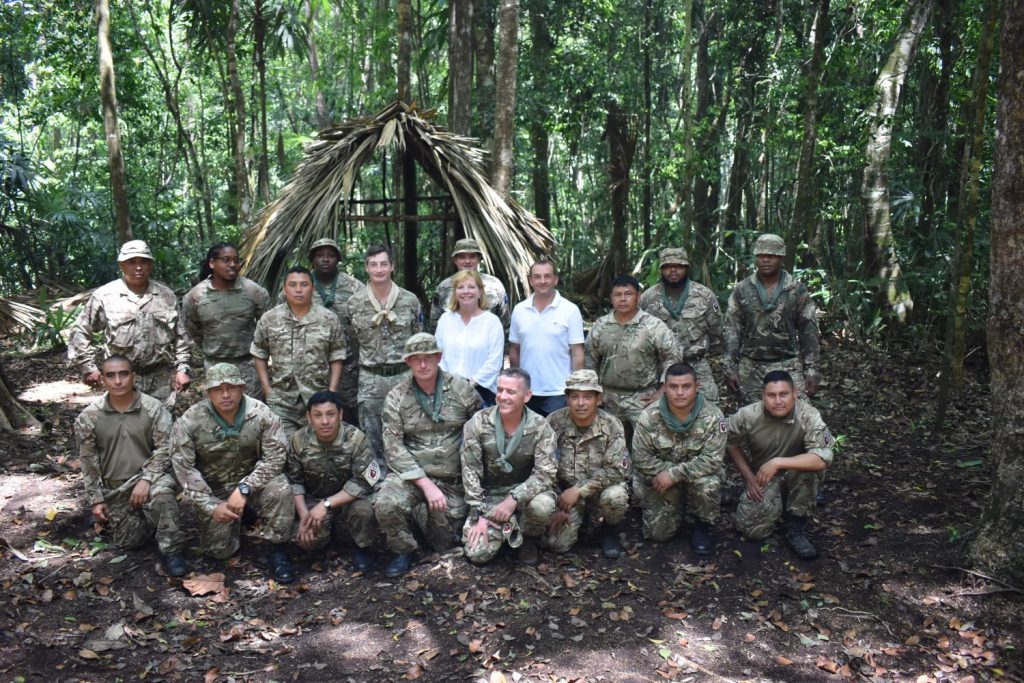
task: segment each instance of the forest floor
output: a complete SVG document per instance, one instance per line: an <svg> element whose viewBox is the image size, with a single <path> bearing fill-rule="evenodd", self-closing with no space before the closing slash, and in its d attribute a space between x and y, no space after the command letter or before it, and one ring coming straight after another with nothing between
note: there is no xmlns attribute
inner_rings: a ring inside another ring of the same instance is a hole
<svg viewBox="0 0 1024 683"><path fill-rule="evenodd" d="M798 562L778 535L761 544L742 542L730 521L739 487L734 473L717 532L714 556L701 561L688 550L688 532L665 545L642 542L636 516L628 524L628 556L609 561L591 544L562 556L544 555L538 569L524 568L503 557L485 568L470 567L459 555L427 556L399 582L351 572L349 550L300 559L301 579L287 588L264 579L260 548L245 542L239 556L224 564L189 555L196 574L224 576L188 583L162 575L155 548L124 553L108 547L87 517L72 434L73 419L92 395L71 380L59 353L5 361L7 374L45 426L39 435L4 435L0 455L0 680L15 681L272 681L824 681L848 678L911 681L1024 680L1024 593L970 571L965 551L989 490L987 389L979 377L970 378L969 400L953 407L944 432L929 427L936 386L937 359L926 354L875 349L830 338L823 349L825 385L815 400L840 444L811 536L822 554L815 562Z"/></svg>

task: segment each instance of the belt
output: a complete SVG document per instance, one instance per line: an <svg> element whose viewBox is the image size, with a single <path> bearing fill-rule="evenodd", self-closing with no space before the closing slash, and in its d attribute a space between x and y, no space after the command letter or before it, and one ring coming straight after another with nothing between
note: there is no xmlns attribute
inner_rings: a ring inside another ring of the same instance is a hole
<svg viewBox="0 0 1024 683"><path fill-rule="evenodd" d="M399 375L410 368L404 363L389 363L391 364L371 365L365 365L361 366L362 369L372 374L380 376L389 377Z"/></svg>

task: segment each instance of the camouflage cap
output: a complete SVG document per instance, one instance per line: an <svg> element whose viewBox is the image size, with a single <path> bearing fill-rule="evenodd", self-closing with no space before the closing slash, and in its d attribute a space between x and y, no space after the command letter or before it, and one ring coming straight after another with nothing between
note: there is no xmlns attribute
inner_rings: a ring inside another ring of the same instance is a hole
<svg viewBox="0 0 1024 683"><path fill-rule="evenodd" d="M483 253L477 241L473 239L466 238L456 241L452 254L451 253L452 258L460 254L467 253L474 253L483 256Z"/></svg>
<svg viewBox="0 0 1024 683"><path fill-rule="evenodd" d="M131 240L124 243L121 247L117 258L118 262L123 262L137 257L152 260L153 256L151 251L146 242L142 240Z"/></svg>
<svg viewBox="0 0 1024 683"><path fill-rule="evenodd" d="M673 247L669 247L661 250L659 254L660 263L659 267L664 267L668 265L673 265L690 266L687 252L683 248Z"/></svg>
<svg viewBox="0 0 1024 683"><path fill-rule="evenodd" d="M404 345L403 361L415 355L428 355L442 353L438 347L434 336L428 333L420 332L409 337Z"/></svg>
<svg viewBox="0 0 1024 683"><path fill-rule="evenodd" d="M755 256L765 254L769 255L786 256L786 246L784 241L780 236L773 234L764 234L759 237L755 243L753 252Z"/></svg>
<svg viewBox="0 0 1024 683"><path fill-rule="evenodd" d="M327 238L321 238L312 244L308 252L309 259L312 260L313 254L318 248L326 246L333 248L336 252L340 260L342 254L338 244L333 239Z"/></svg>
<svg viewBox="0 0 1024 683"><path fill-rule="evenodd" d="M217 363L209 368L206 372L204 387L207 390L226 384L238 386L245 386L246 382L242 377L240 371L235 365L228 363Z"/></svg>
<svg viewBox="0 0 1024 683"><path fill-rule="evenodd" d="M603 389L599 382L599 378L596 371L588 369L581 369L572 372L566 380L565 385L565 392L574 391L594 391L599 393L603 393Z"/></svg>

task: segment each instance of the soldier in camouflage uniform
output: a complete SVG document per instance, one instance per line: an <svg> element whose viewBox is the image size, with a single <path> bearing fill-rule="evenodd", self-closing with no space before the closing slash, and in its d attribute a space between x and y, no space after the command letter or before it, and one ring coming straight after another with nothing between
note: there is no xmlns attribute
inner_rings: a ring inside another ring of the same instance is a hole
<svg viewBox="0 0 1024 683"><path fill-rule="evenodd" d="M666 373L665 392L659 402L647 408L638 422L633 442L633 464L641 479L641 502L644 537L660 542L669 539L678 531L686 511L696 519L690 545L698 555L710 555L713 545L711 527L719 516L720 490L724 476L724 453L726 441L726 422L716 404L705 400L699 392L695 372L691 366L682 363L671 366Z"/></svg>
<svg viewBox="0 0 1024 683"><path fill-rule="evenodd" d="M478 271L484 254L477 241L472 239L461 239L456 242L452 255L452 259L458 270L477 270L483 283L487 300L490 304L490 312L499 318L506 333L509 325L509 316L508 297L503 283L497 277ZM453 289L452 275L443 280L436 286L435 295L431 303L431 309L427 329L431 334L435 333L440 316L449 308Z"/></svg>
<svg viewBox="0 0 1024 683"><path fill-rule="evenodd" d="M661 282L645 291L640 298L640 308L665 322L674 333L681 349L680 360L691 365L696 371L700 388L706 399L718 403L719 391L708 360L709 353L720 350L723 338L722 313L717 296L712 290L688 278L690 264L685 249L669 247L661 250L660 255Z"/></svg>
<svg viewBox="0 0 1024 683"><path fill-rule="evenodd" d="M543 536L556 509L555 498L550 492L555 482L556 471L555 452L557 442L555 433L544 418L526 407L530 394L530 379L526 371L510 367L499 374L496 396L497 405L478 412L465 426L461 457L462 477L469 514L461 533L466 559L475 564L482 564L494 558L505 542L519 550L519 561L528 566L537 566L539 559L536 540Z"/></svg>
<svg viewBox="0 0 1024 683"><path fill-rule="evenodd" d="M205 371L216 364L224 362L236 365L246 381L246 394L262 399L263 395L250 351L257 322L270 307L269 294L261 285L238 274L242 264L235 246L228 243L218 243L209 249L201 272L202 280L182 298L182 316L188 333L203 352Z"/></svg>
<svg viewBox="0 0 1024 683"><path fill-rule="evenodd" d="M639 282L633 277L621 275L613 280L611 294L612 312L595 321L585 345L585 368L596 370L604 390L604 409L621 420L629 439L638 419L646 407L660 395L661 380L664 370L678 361L678 347L675 337L665 323L639 308Z"/></svg>
<svg viewBox="0 0 1024 683"><path fill-rule="evenodd" d="M819 383L819 338L815 307L806 287L781 268L786 249L784 241L778 235L764 234L755 242L756 272L737 284L730 297L725 322L725 362L727 382L732 391L741 392L746 402L751 403L760 399L763 376L773 370L783 370L792 375L798 393L815 394Z"/></svg>
<svg viewBox="0 0 1024 683"><path fill-rule="evenodd" d="M68 360L79 368L86 384L100 386L100 374L97 365L97 351L104 357L116 354L126 356L133 364L136 389L164 402L169 408L173 407L178 392L183 391L191 381L189 362L191 343L179 312L177 298L170 288L151 279L153 259L150 249L143 240L132 240L122 245L117 260L124 276L95 290L72 326L68 342ZM93 344L93 336L99 332L103 338L102 348L97 350Z"/></svg>
<svg viewBox="0 0 1024 683"><path fill-rule="evenodd" d="M771 371L763 380L762 400L744 407L729 419L727 451L747 485L736 512L737 529L748 539L761 540L769 536L777 522L785 515L787 522L786 540L800 558L809 559L817 556L817 551L806 536L807 519L813 514L821 474L832 462L834 440L818 411L807 402L797 399L793 379L785 371Z"/></svg>
<svg viewBox="0 0 1024 683"><path fill-rule="evenodd" d="M292 533L294 510L290 486L283 472L287 454L287 441L279 418L262 402L243 395L245 382L235 365L224 363L210 367L205 382L207 398L191 407L173 425L170 441L170 455L176 478L194 507L201 526L201 548L204 554L219 559L228 559L239 549L241 524L260 515L264 520L261 535L272 544L266 559L271 576L281 583L291 583L296 575L286 547Z"/></svg>
<svg viewBox="0 0 1024 683"><path fill-rule="evenodd" d="M187 537L183 532L176 498L177 484L169 470L168 441L172 418L161 402L134 389L134 376L131 363L126 357L115 355L103 361L100 367L101 379L107 393L83 410L76 420L74 428L87 499L95 518L102 523L112 523L114 545L131 549L142 547L155 535L166 572L172 576L183 576L189 571L183 553Z"/></svg>
<svg viewBox="0 0 1024 683"><path fill-rule="evenodd" d="M347 319L350 334L356 337L360 351L360 368L358 397L359 424L369 439L376 458L384 459L384 450L381 422L385 399L391 389L408 376L409 366L402 360L405 341L422 330L423 318L419 301L413 293L398 286L391 278L394 268L391 252L385 245L374 245L367 250L366 266L370 282L348 300Z"/></svg>
<svg viewBox="0 0 1024 683"><path fill-rule="evenodd" d="M290 435L305 426L306 401L317 391L336 390L340 382L347 351L339 320L332 312L312 301L313 286L311 273L303 267L293 267L288 271L284 286L287 302L270 310L258 322L250 351L255 359L256 369L270 408L280 417L286 433ZM273 367L269 368L268 359L273 359Z"/></svg>
<svg viewBox="0 0 1024 683"><path fill-rule="evenodd" d="M285 471L291 484L297 518L296 541L299 546L308 550L324 548L331 539L332 533L346 531L355 543L354 567L358 571L368 571L373 565L372 547L379 535L373 505L376 491L383 478L381 467L372 454L365 436L357 427L344 424L341 398L336 392L322 391L314 394L307 403L308 426L292 435Z"/></svg>
<svg viewBox="0 0 1024 683"><path fill-rule="evenodd" d="M404 345L403 359L411 371L388 393L383 412L383 436L387 465L391 472L377 496L374 507L378 522L394 557L384 572L388 577L397 577L409 570L418 545L411 528L410 518L414 518L435 550L449 549L457 540L456 533L466 515L459 451L464 424L481 406L480 396L468 381L439 369L441 353L433 336L426 333L416 333Z"/></svg>
<svg viewBox="0 0 1024 683"><path fill-rule="evenodd" d="M557 497L557 508L543 542L544 546L558 553L566 552L576 544L580 529L585 526L592 534L603 528L601 543L603 554L613 560L625 552L619 540L619 528L628 509L629 495L627 485L631 471L622 424L618 419L599 408L602 391L596 372L592 370L576 370L566 381L567 407L552 414L547 419L557 438L557 482L560 492Z"/></svg>

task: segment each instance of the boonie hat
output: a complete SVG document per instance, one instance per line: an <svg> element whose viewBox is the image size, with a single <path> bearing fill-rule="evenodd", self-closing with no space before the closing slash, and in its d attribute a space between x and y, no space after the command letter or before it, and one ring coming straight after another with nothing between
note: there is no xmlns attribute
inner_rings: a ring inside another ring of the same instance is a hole
<svg viewBox="0 0 1024 683"><path fill-rule="evenodd" d="M428 333L420 332L410 337L405 343L402 359L405 360L414 355L430 355L442 352L438 347L434 336Z"/></svg>
<svg viewBox="0 0 1024 683"><path fill-rule="evenodd" d="M318 248L326 246L333 248L336 252L340 260L342 254L340 248L334 240L329 238L321 238L313 243L308 251L308 256L310 260L312 260L313 254Z"/></svg>
<svg viewBox="0 0 1024 683"><path fill-rule="evenodd" d="M688 255L684 248L672 247L668 247L661 250L659 255L660 263L659 268L671 265L690 266Z"/></svg>
<svg viewBox="0 0 1024 683"><path fill-rule="evenodd" d="M138 257L153 260L153 256L151 251L145 241L141 240L131 240L124 243L119 250L118 258L118 262L123 262Z"/></svg>
<svg viewBox="0 0 1024 683"><path fill-rule="evenodd" d="M456 241L451 257L453 258L459 254L468 253L474 253L483 256L483 253L479 246L478 242L473 239L466 238Z"/></svg>
<svg viewBox="0 0 1024 683"><path fill-rule="evenodd" d="M238 386L244 386L246 383L237 367L229 363L219 363L212 366L207 370L204 387L207 390L226 384Z"/></svg>
<svg viewBox="0 0 1024 683"><path fill-rule="evenodd" d="M600 393L604 393L596 371L588 369L581 369L572 372L566 380L565 385L565 392L574 391L594 391Z"/></svg>
<svg viewBox="0 0 1024 683"><path fill-rule="evenodd" d="M765 254L769 255L786 256L786 247L785 242L780 236L773 234L763 234L756 240L753 252L755 256Z"/></svg>

